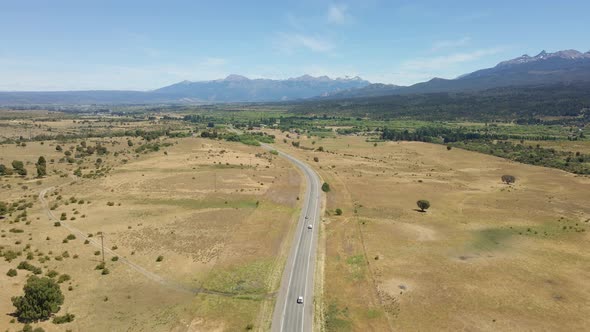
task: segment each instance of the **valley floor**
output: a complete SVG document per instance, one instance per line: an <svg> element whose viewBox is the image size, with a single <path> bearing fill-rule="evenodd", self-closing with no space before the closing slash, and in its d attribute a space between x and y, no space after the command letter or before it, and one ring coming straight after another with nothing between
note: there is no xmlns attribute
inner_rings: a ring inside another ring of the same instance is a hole
<svg viewBox="0 0 590 332"><path fill-rule="evenodd" d="M566 331L583 330L590 324L590 283L590 255L586 249L590 244L590 179L553 169L520 164L495 157L457 149L447 150L445 146L415 142L388 142L375 144L360 137L314 138L299 137L303 148L323 148L325 153L291 147L291 139L283 136L288 141L278 145L312 164L332 189L327 195L327 213L323 227L326 251L322 319L326 331L380 331L485 330L489 331L556 330ZM420 199L430 200L431 206L425 213L419 212L415 202ZM502 184L500 177L505 174L515 175L517 182L512 185ZM338 207L344 212L339 216L334 212Z"/></svg>

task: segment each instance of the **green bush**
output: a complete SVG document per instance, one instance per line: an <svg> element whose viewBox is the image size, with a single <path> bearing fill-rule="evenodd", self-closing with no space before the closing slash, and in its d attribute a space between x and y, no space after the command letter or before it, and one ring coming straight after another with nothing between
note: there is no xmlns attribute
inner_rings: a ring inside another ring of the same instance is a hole
<svg viewBox="0 0 590 332"><path fill-rule="evenodd" d="M343 211L339 208L338 208L336 209L335 210L335 214L339 216L342 215Z"/></svg>
<svg viewBox="0 0 590 332"><path fill-rule="evenodd" d="M9 269L6 275L10 277L14 277L18 275L16 274L18 274L16 269Z"/></svg>
<svg viewBox="0 0 590 332"><path fill-rule="evenodd" d="M71 280L71 277L67 274L64 274L60 275L57 282L60 283L61 283Z"/></svg>
<svg viewBox="0 0 590 332"><path fill-rule="evenodd" d="M19 253L16 252L11 250L7 250L6 252L3 252L3 254L5 261L10 262L15 259L19 256Z"/></svg>
<svg viewBox="0 0 590 332"><path fill-rule="evenodd" d="M41 268L35 266L31 264L26 261L22 261L18 264L17 269L23 270L27 270L34 273L35 274L41 274L42 272Z"/></svg>
<svg viewBox="0 0 590 332"><path fill-rule="evenodd" d="M36 276L31 276L27 281L24 287L24 295L11 298L13 304L16 308L15 316L22 322L29 322L48 319L53 313L57 313L64 301L64 297L58 284L52 279L45 277L40 278Z"/></svg>
<svg viewBox="0 0 590 332"><path fill-rule="evenodd" d="M163 261L164 257L162 256L158 256L156 260L156 262L160 262Z"/></svg>
<svg viewBox="0 0 590 332"><path fill-rule="evenodd" d="M324 182L321 188L322 190L322 191L326 192L330 192L331 189L330 188L329 184L325 182Z"/></svg>
<svg viewBox="0 0 590 332"><path fill-rule="evenodd" d="M426 212L424 211L430 207L430 205L429 201L425 200L419 200L418 202L417 200L417 205L421 210L421 212Z"/></svg>
<svg viewBox="0 0 590 332"><path fill-rule="evenodd" d="M61 316L57 316L53 318L52 322L55 324L61 324L68 323L74 321L75 316L74 314L66 313L65 315Z"/></svg>

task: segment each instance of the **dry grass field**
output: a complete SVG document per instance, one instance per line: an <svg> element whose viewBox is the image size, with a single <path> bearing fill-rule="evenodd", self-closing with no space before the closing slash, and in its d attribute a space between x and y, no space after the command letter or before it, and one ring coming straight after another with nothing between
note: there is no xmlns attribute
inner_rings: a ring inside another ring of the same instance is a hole
<svg viewBox="0 0 590 332"><path fill-rule="evenodd" d="M293 148L289 142L277 144L311 163L331 186L324 225L326 258L324 276L323 320L327 331L436 331L440 330L489 331L582 331L590 325L590 254L587 249L590 244L590 179L552 169L521 164L490 156L457 149L447 150L444 146L414 142L370 143L359 137L340 137L333 139L311 139L300 137L302 147L323 147L326 153ZM415 202L420 199L430 200L431 208L424 213L419 212ZM504 174L514 175L518 181L512 185L503 184L499 178ZM335 208L343 209L342 216L334 215Z"/></svg>
<svg viewBox="0 0 590 332"><path fill-rule="evenodd" d="M257 147L190 137L162 139L160 151L137 153L132 150L146 143L139 138L131 138L134 147L128 146L127 138L86 139L87 146L99 144L108 148L107 155L81 158L79 163L58 162L65 152L55 150L59 143L65 151L75 151L82 141L54 142L28 142L24 147L13 144L0 145L0 164L10 165L13 159L23 161L28 172L27 177L9 176L0 177L1 200L8 203L17 202L19 208L0 222L0 284L0 326L1 330L18 331L23 328L10 314L15 310L9 298L22 294L24 282L31 272L19 269L16 277L7 277L7 271L25 260L42 269L44 275L53 270L57 272L56 280L62 279L61 288L66 300L58 314L71 313L77 316L73 322L62 325L53 324L50 320L32 325L42 327L47 331L242 331L250 324L256 329L268 329L283 266L299 207L297 198L302 188L300 174L287 162ZM37 180L34 165L41 154L47 159L47 176ZM102 259L100 252L101 234L104 238L106 269L96 269ZM8 251L19 255L10 261ZM53 126L70 126L74 123L60 123Z"/></svg>

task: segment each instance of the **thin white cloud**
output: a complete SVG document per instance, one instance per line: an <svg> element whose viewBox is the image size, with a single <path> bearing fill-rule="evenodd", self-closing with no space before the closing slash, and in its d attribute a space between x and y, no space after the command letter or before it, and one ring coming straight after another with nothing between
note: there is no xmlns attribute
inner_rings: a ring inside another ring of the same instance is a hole
<svg viewBox="0 0 590 332"><path fill-rule="evenodd" d="M505 49L501 48L489 48L487 49L483 49L472 51L473 52L457 53L443 56L439 56L428 58L423 58L407 61L401 65L404 70L436 70L463 63L477 60L483 57L500 53Z"/></svg>
<svg viewBox="0 0 590 332"><path fill-rule="evenodd" d="M459 39L453 40L442 40L434 42L432 46L431 51L438 51L444 49L451 48L455 48L467 45L470 42L471 38L469 37L464 37Z"/></svg>
<svg viewBox="0 0 590 332"><path fill-rule="evenodd" d="M343 24L350 20L351 16L348 13L348 6L343 4L332 4L328 9L327 18L329 23L336 24Z"/></svg>
<svg viewBox="0 0 590 332"><path fill-rule="evenodd" d="M297 50L303 48L314 52L323 53L329 52L333 50L334 46L332 42L322 37L316 36L312 36L299 33L277 33L276 48L281 52L290 54L295 52Z"/></svg>

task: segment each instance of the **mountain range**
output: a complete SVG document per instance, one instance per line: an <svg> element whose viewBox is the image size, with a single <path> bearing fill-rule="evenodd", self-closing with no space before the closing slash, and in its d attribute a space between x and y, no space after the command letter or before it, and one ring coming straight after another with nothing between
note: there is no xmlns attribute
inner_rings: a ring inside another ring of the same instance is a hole
<svg viewBox="0 0 590 332"><path fill-rule="evenodd" d="M332 79L326 76L315 77L308 75L283 80L263 79L250 79L243 76L232 74L223 79L196 82L184 81L151 91L92 90L88 91L25 92L0 92L0 104L8 105L25 104L138 104L171 103L207 103L230 102L258 102L289 101L314 97L320 95L328 95L335 92L365 87L371 83L358 77L348 77Z"/></svg>
<svg viewBox="0 0 590 332"><path fill-rule="evenodd" d="M440 93L478 91L501 87L520 86L534 86L583 82L590 82L590 52L582 53L575 50L566 50L553 53L541 52L535 56L523 55L514 59L501 62L494 67L480 70L452 79L434 78L428 81L408 86L399 86L391 84L371 83L358 77L348 77L332 79L326 76L315 77L307 75L283 80L263 79L251 79L238 75L230 75L223 79L204 81L185 81L150 91L120 91L116 90L86 91L30 92L0 92L0 104L6 105L27 104L127 104L184 103L247 102L263 102L294 101L308 99L339 99L411 94Z"/></svg>
<svg viewBox="0 0 590 332"><path fill-rule="evenodd" d="M215 102L226 102L245 101L250 102L295 100L333 93L340 91L365 87L371 83L358 77L348 78L350 77L332 79L326 76L315 77L308 75L283 80L261 79L251 79L238 75L229 75L225 79L209 81L201 81L195 82L185 81L155 90L151 93L170 97L179 100Z"/></svg>
<svg viewBox="0 0 590 332"><path fill-rule="evenodd" d="M333 93L325 97L336 99L345 98L370 97L391 95L478 91L501 87L516 86L537 86L542 85L565 84L590 81L590 52L582 53L575 50L566 50L553 53L543 51L533 57L525 54L517 58L501 62L494 67L477 71L451 79L434 78L428 81L405 87L383 84L372 84L362 88Z"/></svg>

